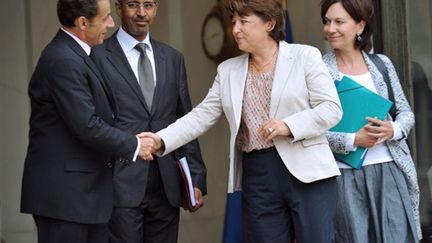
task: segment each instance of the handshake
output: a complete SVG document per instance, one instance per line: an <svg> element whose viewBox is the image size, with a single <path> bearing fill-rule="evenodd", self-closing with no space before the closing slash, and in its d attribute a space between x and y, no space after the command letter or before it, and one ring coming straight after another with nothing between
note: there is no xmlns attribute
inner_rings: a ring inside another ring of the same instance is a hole
<svg viewBox="0 0 432 243"><path fill-rule="evenodd" d="M140 141L139 155L142 159L147 160L153 160L153 154L160 150L163 146L163 142L160 137L156 134L151 132L143 132L139 134L136 134Z"/></svg>
<svg viewBox="0 0 432 243"><path fill-rule="evenodd" d="M157 151L162 153L164 149L165 150L163 141L157 134L150 132L143 132L136 135L140 141L139 155L142 159L147 160L153 160L153 156ZM203 206L204 202L202 193L200 188L194 186L194 194L196 202L195 206L188 205L184 200L183 208L191 212L195 212L196 211Z"/></svg>

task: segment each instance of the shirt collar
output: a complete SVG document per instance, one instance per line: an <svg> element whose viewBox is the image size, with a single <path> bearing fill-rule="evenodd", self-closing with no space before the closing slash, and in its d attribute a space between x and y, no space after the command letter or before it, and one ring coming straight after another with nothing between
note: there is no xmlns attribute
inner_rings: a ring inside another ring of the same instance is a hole
<svg viewBox="0 0 432 243"><path fill-rule="evenodd" d="M72 33L67 30L66 29L62 27L61 30L63 31L74 39L83 49L88 56L90 55L91 51L91 47L85 42L80 39Z"/></svg>
<svg viewBox="0 0 432 243"><path fill-rule="evenodd" d="M117 38L122 48L128 52L134 50L135 46L141 42L137 40L125 31L124 30L121 26L117 34ZM150 33L148 33L142 43L145 43L150 51L152 52L153 50L150 40Z"/></svg>

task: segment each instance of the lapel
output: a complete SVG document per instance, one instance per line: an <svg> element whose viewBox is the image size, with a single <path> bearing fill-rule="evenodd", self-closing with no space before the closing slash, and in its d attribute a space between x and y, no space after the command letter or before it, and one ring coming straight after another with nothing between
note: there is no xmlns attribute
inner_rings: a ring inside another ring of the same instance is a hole
<svg viewBox="0 0 432 243"><path fill-rule="evenodd" d="M106 40L106 44L107 58L112 65L123 78L124 82L129 86L132 91L137 97L141 103L145 108L148 113L149 111L137 79L131 68L126 56L123 51L118 41L115 32L110 38Z"/></svg>
<svg viewBox="0 0 432 243"><path fill-rule="evenodd" d="M154 58L155 62L156 78L157 79L153 98L152 105L151 113L154 113L157 108L158 104L160 104L159 100L164 94L162 93L166 84L166 72L171 71L167 69L166 62L166 57L164 49L162 47L159 42L155 41L151 38L150 39L153 50Z"/></svg>
<svg viewBox="0 0 432 243"><path fill-rule="evenodd" d="M104 90L106 95L111 98L110 99L110 103L112 99L111 95L110 97L111 92L109 92L109 89L99 70L93 61L76 41L62 30L58 30L56 37L56 39L62 42L66 43L67 46L75 53L81 58L82 58L84 62L95 76L96 76L99 82Z"/></svg>
<svg viewBox="0 0 432 243"><path fill-rule="evenodd" d="M85 63L101 82L103 80L101 75L98 69L94 63L80 45L71 37L62 30L59 30L55 38L62 42L66 43L67 46L75 53L84 60Z"/></svg>
<svg viewBox="0 0 432 243"><path fill-rule="evenodd" d="M283 41L279 41L279 52L274 75L272 88L270 110L270 117L275 117L277 111L279 106L281 97L284 91L286 86L289 82L289 78L292 77L290 74L292 70L293 66L294 57L290 50L290 45Z"/></svg>
<svg viewBox="0 0 432 243"><path fill-rule="evenodd" d="M327 64L329 72L334 81L340 81L339 72L336 62L336 57L334 51L332 51L327 54L329 59L328 59L329 61ZM324 59L328 58L326 56L325 55Z"/></svg>
<svg viewBox="0 0 432 243"><path fill-rule="evenodd" d="M233 65L232 70L229 75L230 85L231 99L233 110L236 126L238 129L240 126L241 116L243 101L245 84L247 79L248 65L249 55L246 54L239 57L238 65Z"/></svg>

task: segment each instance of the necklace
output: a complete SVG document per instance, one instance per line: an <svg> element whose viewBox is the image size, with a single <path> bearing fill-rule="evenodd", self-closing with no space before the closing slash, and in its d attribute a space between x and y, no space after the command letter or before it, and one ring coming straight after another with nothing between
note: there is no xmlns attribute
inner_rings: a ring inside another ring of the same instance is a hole
<svg viewBox="0 0 432 243"><path fill-rule="evenodd" d="M258 66L254 60L253 62L253 58L250 58L249 61L252 68L252 71L254 71L254 73L262 73L264 69L265 70L268 65L273 64L274 66L275 62L276 58L274 58L278 55L276 55L278 52L278 46L275 51L269 61L268 61L259 67ZM275 67L271 68L274 69L274 68Z"/></svg>

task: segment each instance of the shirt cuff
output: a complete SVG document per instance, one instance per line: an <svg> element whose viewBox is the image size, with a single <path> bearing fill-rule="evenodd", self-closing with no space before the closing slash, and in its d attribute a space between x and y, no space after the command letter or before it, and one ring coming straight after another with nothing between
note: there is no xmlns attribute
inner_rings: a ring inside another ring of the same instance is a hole
<svg viewBox="0 0 432 243"><path fill-rule="evenodd" d="M397 123L392 121L391 124L392 122L393 130L394 134L392 140L399 140L403 138L403 136L404 136L400 127Z"/></svg>
<svg viewBox="0 0 432 243"><path fill-rule="evenodd" d="M132 159L132 162L136 162L137 158L139 154L139 149L141 146L140 140L137 135L136 139L137 137L137 147L135 151L134 155Z"/></svg>
<svg viewBox="0 0 432 243"><path fill-rule="evenodd" d="M346 151L349 152L356 151L357 148L358 147L354 145L355 137L356 133L347 133L347 134L345 142Z"/></svg>

